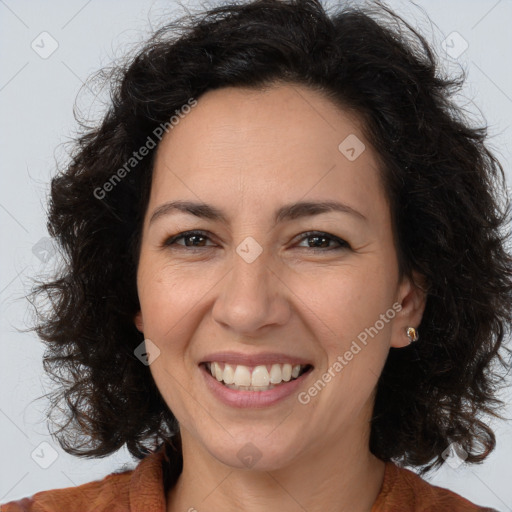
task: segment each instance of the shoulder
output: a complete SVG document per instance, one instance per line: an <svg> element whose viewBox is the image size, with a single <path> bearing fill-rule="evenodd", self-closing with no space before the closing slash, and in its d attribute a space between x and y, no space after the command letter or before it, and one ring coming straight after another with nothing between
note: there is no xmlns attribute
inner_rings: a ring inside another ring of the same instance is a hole
<svg viewBox="0 0 512 512"><path fill-rule="evenodd" d="M165 495L162 476L162 461L164 453L160 450L141 460L135 469L110 474L101 480L88 483L79 486L39 492L30 497L0 505L0 512L107 512L136 511L159 512L164 510L165 504Z"/></svg>
<svg viewBox="0 0 512 512"><path fill-rule="evenodd" d="M123 506L129 503L129 486L133 470L120 473L116 473L109 475L102 480L88 483L78 486L38 492L31 497L11 502L1 506L1 512L59 512L81 510L85 511L92 510L96 511L111 510L114 503Z"/></svg>
<svg viewBox="0 0 512 512"><path fill-rule="evenodd" d="M390 462L387 462L385 472L383 486L371 512L389 512L397 510L415 512L498 512L493 509L479 506L471 502L457 494L447 489L433 485L424 480L415 473L405 468L401 468Z"/></svg>

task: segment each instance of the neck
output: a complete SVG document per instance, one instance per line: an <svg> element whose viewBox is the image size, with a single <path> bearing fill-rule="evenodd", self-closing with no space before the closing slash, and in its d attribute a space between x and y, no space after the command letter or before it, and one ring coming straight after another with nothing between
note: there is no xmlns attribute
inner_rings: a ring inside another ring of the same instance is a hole
<svg viewBox="0 0 512 512"><path fill-rule="evenodd" d="M214 458L186 431L182 430L183 469L176 483L169 491L167 498L167 512L207 510L211 512L233 512L241 510L248 512L261 512L269 510L284 510L291 512L370 512L382 486L385 464L369 451L368 436L362 436L356 430L361 427L355 422L352 427L353 432L345 431L342 439L338 440L335 446L321 441L297 457L291 465L272 471L260 471L234 468L226 465Z"/></svg>

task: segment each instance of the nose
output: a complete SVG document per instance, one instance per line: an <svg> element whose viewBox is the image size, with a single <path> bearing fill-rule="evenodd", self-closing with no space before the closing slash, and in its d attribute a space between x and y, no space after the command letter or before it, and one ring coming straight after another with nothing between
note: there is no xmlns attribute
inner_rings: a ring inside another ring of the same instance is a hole
<svg viewBox="0 0 512 512"><path fill-rule="evenodd" d="M213 318L218 323L238 336L253 337L261 337L266 330L284 325L288 322L291 312L289 300L291 292L282 276L277 269L278 265L273 265L264 250L254 261L247 260L234 251L232 268L219 285L220 290L212 311Z"/></svg>

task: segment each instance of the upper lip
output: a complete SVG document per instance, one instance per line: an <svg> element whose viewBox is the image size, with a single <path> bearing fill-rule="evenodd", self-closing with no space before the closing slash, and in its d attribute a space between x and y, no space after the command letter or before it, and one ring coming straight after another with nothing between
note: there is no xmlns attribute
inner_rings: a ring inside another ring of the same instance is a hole
<svg viewBox="0 0 512 512"><path fill-rule="evenodd" d="M280 363L284 364L288 363L294 365L311 365L310 361L306 359L282 353L272 352L267 352L256 354L246 354L237 352L226 351L222 352L217 352L206 355L202 360L200 364L210 362L221 362L235 365L238 364L251 367L261 365L265 365L275 363Z"/></svg>

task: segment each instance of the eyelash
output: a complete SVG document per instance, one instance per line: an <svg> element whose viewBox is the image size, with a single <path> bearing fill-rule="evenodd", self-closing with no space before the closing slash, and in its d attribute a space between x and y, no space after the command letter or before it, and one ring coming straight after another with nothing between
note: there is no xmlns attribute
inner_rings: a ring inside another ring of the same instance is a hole
<svg viewBox="0 0 512 512"><path fill-rule="evenodd" d="M307 250L325 252L334 250L351 249L350 245L344 240L328 233L317 231L311 231L301 234L303 235L299 242L315 237L321 238L325 238L331 241L335 241L341 245L338 247L325 248L303 247ZM180 233L166 239L162 246L167 247L176 245L175 241L195 236L200 236L209 239L208 233L198 230L193 230ZM211 247L213 246L198 247L182 245L181 247L191 250L199 250L207 247Z"/></svg>

